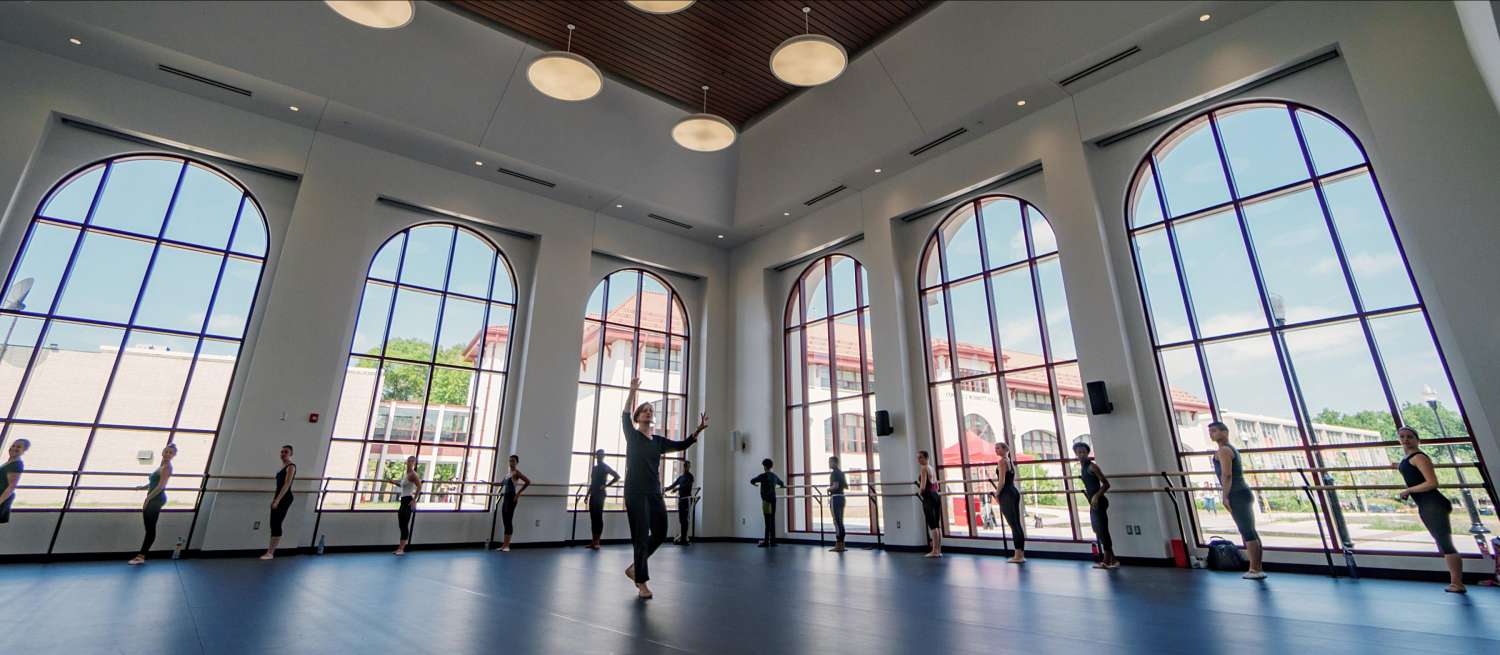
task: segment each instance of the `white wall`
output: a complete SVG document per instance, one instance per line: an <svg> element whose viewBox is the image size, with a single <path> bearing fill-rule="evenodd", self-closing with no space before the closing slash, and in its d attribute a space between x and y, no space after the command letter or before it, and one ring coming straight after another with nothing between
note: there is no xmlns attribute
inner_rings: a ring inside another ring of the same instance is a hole
<svg viewBox="0 0 1500 655"><path fill-rule="evenodd" d="M879 405L892 411L898 433L881 443L885 480L911 479L914 452L931 444L915 276L922 235L892 218L958 191L1041 162L1040 182L1016 193L1044 209L1057 234L1083 378L1105 381L1115 405L1114 414L1091 417L1099 459L1115 472L1175 469L1170 433L1123 224L1124 187L1152 138L1170 125L1102 150L1086 142L1194 104L1326 49L1337 48L1343 57L1249 94L1293 98L1327 109L1350 124L1368 148L1471 421L1494 479L1500 451L1491 417L1500 407L1499 345L1492 339L1500 320L1490 308L1500 301L1500 290L1487 282L1500 276L1500 266L1488 251L1500 240L1500 224L1487 218L1500 197L1495 184L1500 120L1464 44L1455 11L1449 3L1280 3L868 188L734 251L732 294L738 318L734 335L735 427L752 433L752 452L736 461L737 478L751 476L761 455L778 454L780 392L778 330L782 299L767 298L768 268L850 235L863 234L861 261L870 269ZM1176 531L1169 506L1144 496L1119 496L1112 507L1117 550L1123 555L1163 557ZM886 506L888 543L923 544L914 502L891 499ZM1434 558L1363 557L1364 565L1437 568ZM737 491L735 513L753 517L753 489ZM1276 552L1274 559L1309 563L1322 558ZM1141 536L1124 536L1123 524L1141 524ZM773 349L773 370L765 370L765 348ZM736 533L751 537L753 521ZM1073 550L1078 547L1047 544L1046 549Z"/></svg>
<svg viewBox="0 0 1500 655"><path fill-rule="evenodd" d="M598 280L589 263L596 253L611 253L702 278L682 291L695 327L690 412L722 404L722 301L725 259L721 251L525 193L8 44L0 43L0 118L0 177L8 191L0 251L13 258L37 199L72 156L74 166L89 162L54 146L56 136L75 129L57 124L56 112L302 175L267 211L271 230L271 255L210 472L223 475L268 475L276 471L275 450L282 443L294 444L303 476L320 475L365 271L377 247L395 231L433 217L375 203L380 194L474 218L473 225L498 242L517 269L519 304L500 450L520 452L529 475L538 482L566 483L584 302ZM261 547L268 533L251 529L252 521L265 521L265 498L229 495L203 505L193 547L232 549ZM66 518L58 552L128 550L139 538L138 518L132 514L72 514ZM396 523L390 513L328 514L321 525L331 546L392 542ZM491 526L491 514L433 514L417 519L416 543L483 541ZM518 513L522 541L566 540L569 526L560 498L535 498ZM0 552L36 552L36 540L12 543L35 531L49 534L56 513L25 513L21 525L46 524L40 531L6 530L0 537ZM286 544L309 544L312 538L312 494L302 494L287 522ZM158 547L169 547L188 527L184 516L164 518ZM712 427L699 451L713 452L726 428ZM485 228L486 224L536 236L530 241ZM325 417L319 424L305 421L312 411ZM147 148L125 143L120 149L136 151ZM276 193L252 184L257 195Z"/></svg>

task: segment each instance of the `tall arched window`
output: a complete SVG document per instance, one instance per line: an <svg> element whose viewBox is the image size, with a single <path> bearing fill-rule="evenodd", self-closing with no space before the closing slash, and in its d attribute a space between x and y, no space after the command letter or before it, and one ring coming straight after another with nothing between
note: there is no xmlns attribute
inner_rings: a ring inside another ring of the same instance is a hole
<svg viewBox="0 0 1500 655"><path fill-rule="evenodd" d="M815 487L823 494L829 481L828 457L838 456L850 486L845 518L847 531L872 535L879 529L879 507L869 485L879 480L879 455L873 431L874 393L874 365L865 267L850 256L834 254L820 258L803 270L789 296L784 326L788 488L803 497L789 500L788 531L818 531L823 520L832 531L832 517L825 508L821 515L812 495Z"/></svg>
<svg viewBox="0 0 1500 655"><path fill-rule="evenodd" d="M1394 432L1399 423L1414 426L1426 437L1425 447L1439 465L1443 483L1473 483L1476 488L1446 490L1458 509L1454 527L1496 530L1494 506L1464 414L1364 149L1345 127L1317 109L1285 102L1252 101L1227 105L1196 116L1169 132L1152 148L1135 175L1127 210L1133 251L1182 468L1200 472L1212 470L1206 424L1214 418L1226 423L1250 470L1267 471L1250 477L1251 485L1292 487L1303 483L1297 467L1331 468L1323 481L1357 488L1327 492L1313 505L1301 491L1267 490L1257 493L1263 538L1270 547L1324 548L1318 527L1361 550L1432 553L1414 511L1390 490L1368 487L1401 482L1390 466L1401 458ZM1205 492L1196 503L1200 537L1235 532L1226 512L1210 511L1217 494ZM1473 540L1458 540L1462 549L1478 551ZM1195 484L1213 483L1208 475L1192 478Z"/></svg>
<svg viewBox="0 0 1500 655"><path fill-rule="evenodd" d="M467 228L441 222L411 227L390 238L375 254L366 277L324 474L329 479L325 509L390 510L397 508L399 487L386 481L399 480L407 456L416 455L424 486L418 510L486 510L488 484L494 477L516 301L514 277L507 258L487 238Z"/></svg>
<svg viewBox="0 0 1500 655"><path fill-rule="evenodd" d="M656 431L671 439L683 439L687 434L686 396L688 382L689 324L682 299L671 285L653 273L639 269L623 269L610 274L594 288L585 310L570 478L573 485L587 485L595 451L602 448L607 454L606 462L622 476L626 475L625 459L626 448L620 422L631 380L638 377L642 383L637 402L653 403ZM682 452L662 456L661 480L667 484L679 472ZM608 498L607 510L624 510L621 496ZM668 504L675 507L676 495L669 495Z"/></svg>
<svg viewBox="0 0 1500 655"><path fill-rule="evenodd" d="M267 228L257 202L240 183L208 164L174 155L153 154L116 157L83 167L55 186L34 214L21 251L9 274L0 315L5 338L0 350L0 426L6 446L19 437L32 441L25 485L45 488L21 489L14 504L19 508L70 509L140 509L146 475L160 464L159 451L174 442L179 451L168 509L195 508L257 293L267 250Z"/></svg>
<svg viewBox="0 0 1500 655"><path fill-rule="evenodd" d="M934 462L945 492L964 495L945 496L946 532L954 536L1000 538L1001 528L989 519L994 462L993 440L974 430L978 419L991 426L1001 426L1018 462L1027 506L1031 537L1069 540L1083 539L1088 525L1079 526L1077 499L1065 492L1076 486L1064 444L1076 435L1090 432L1055 239L1048 221L1036 207L1014 196L988 195L963 203L940 222L926 245L919 274L934 441Z"/></svg>

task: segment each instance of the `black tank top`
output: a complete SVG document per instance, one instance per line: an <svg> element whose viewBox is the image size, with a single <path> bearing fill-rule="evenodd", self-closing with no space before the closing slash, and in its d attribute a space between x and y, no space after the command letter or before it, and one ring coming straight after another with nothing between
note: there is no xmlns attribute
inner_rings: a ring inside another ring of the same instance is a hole
<svg viewBox="0 0 1500 655"><path fill-rule="evenodd" d="M1101 486L1099 478L1093 471L1093 459L1081 460L1081 465L1080 480L1081 480L1087 495L1091 498L1097 494Z"/></svg>
<svg viewBox="0 0 1500 655"><path fill-rule="evenodd" d="M288 472L292 465L289 464L278 471L276 475L276 491L272 493L279 492L285 485ZM292 492L289 488L283 497L284 499L292 497Z"/></svg>
<svg viewBox="0 0 1500 655"><path fill-rule="evenodd" d="M1402 459L1397 467L1402 476L1405 483L1408 487L1415 486L1423 483L1427 480L1421 470L1409 461L1417 454L1426 454L1422 451L1418 451ZM1418 503L1430 502L1436 499L1442 499L1438 502L1449 502L1446 497L1437 489L1409 494L1413 500Z"/></svg>
<svg viewBox="0 0 1500 655"><path fill-rule="evenodd" d="M507 476L502 484L502 491L504 499L508 500L512 500L516 498L517 491L513 474Z"/></svg>
<svg viewBox="0 0 1500 655"><path fill-rule="evenodd" d="M1002 493L1007 493L1019 490L1015 485L1015 467L1013 462L1007 462L1006 469L1000 491ZM999 468L997 464L997 469Z"/></svg>

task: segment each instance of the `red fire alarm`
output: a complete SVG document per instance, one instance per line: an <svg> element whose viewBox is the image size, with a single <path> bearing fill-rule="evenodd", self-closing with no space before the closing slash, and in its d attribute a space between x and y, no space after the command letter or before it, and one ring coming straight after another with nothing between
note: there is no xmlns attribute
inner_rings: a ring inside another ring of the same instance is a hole
<svg viewBox="0 0 1500 655"><path fill-rule="evenodd" d="M318 423L320 417L319 413L310 413L308 419L310 423Z"/></svg>

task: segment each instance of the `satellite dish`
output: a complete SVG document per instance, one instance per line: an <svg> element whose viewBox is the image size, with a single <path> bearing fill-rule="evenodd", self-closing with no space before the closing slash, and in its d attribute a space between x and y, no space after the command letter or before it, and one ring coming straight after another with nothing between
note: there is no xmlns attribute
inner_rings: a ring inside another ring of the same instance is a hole
<svg viewBox="0 0 1500 655"><path fill-rule="evenodd" d="M24 300L34 285L34 278L28 277L20 280L15 283L6 297L3 305L0 309L11 310L21 310L25 308Z"/></svg>

